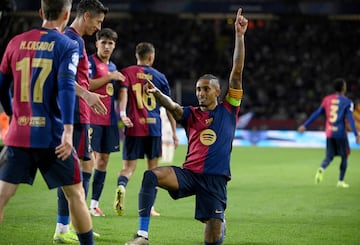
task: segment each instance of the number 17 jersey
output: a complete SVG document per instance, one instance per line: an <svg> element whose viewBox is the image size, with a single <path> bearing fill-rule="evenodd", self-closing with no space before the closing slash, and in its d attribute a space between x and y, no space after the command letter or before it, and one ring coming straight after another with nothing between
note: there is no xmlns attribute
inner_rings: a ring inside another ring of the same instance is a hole
<svg viewBox="0 0 360 245"><path fill-rule="evenodd" d="M6 145L31 148L54 148L60 144L64 123L69 124L73 124L73 117L74 103L70 103L75 96L75 77L78 60L78 47L73 41L58 31L53 29L48 29L41 28L31 30L16 36L9 42L0 66L0 73L2 73L2 78L1 83L8 85L12 79L14 83L13 94L13 113L11 122L7 136L5 141ZM68 99L68 103L64 102Z"/></svg>

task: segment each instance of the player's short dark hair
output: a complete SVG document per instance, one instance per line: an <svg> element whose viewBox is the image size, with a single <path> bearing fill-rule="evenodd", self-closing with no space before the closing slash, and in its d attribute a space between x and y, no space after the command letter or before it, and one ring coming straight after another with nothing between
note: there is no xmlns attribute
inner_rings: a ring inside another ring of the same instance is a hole
<svg viewBox="0 0 360 245"><path fill-rule="evenodd" d="M60 16L60 15L65 8L72 5L72 0L42 0L41 3L42 8L43 10L44 18L47 20L57 20Z"/></svg>
<svg viewBox="0 0 360 245"><path fill-rule="evenodd" d="M118 37L117 33L110 28L104 28L100 30L96 33L96 40L101 40L99 39L103 38L109 39L115 42L117 41Z"/></svg>
<svg viewBox="0 0 360 245"><path fill-rule="evenodd" d="M335 79L334 79L333 83L333 87L336 92L340 92L342 91L344 86L346 82L345 79L341 78L337 78Z"/></svg>
<svg viewBox="0 0 360 245"><path fill-rule="evenodd" d="M199 80L203 79L208 80L215 85L220 88L220 85L219 78L211 74L205 74L201 76L198 80Z"/></svg>
<svg viewBox="0 0 360 245"><path fill-rule="evenodd" d="M146 57L150 54L151 54L155 53L155 49L153 44L146 42L142 42L136 45L136 54L137 54L139 59L142 60L146 59Z"/></svg>
<svg viewBox="0 0 360 245"><path fill-rule="evenodd" d="M99 0L81 0L77 6L77 10L76 15L77 17L81 17L85 12L89 12L91 16L95 16L100 14L102 13L107 14L109 10L109 9L102 4Z"/></svg>

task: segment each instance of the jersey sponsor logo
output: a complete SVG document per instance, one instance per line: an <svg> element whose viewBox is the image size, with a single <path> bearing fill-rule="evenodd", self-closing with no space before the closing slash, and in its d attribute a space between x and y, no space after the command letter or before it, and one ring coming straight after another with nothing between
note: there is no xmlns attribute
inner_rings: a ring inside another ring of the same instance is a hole
<svg viewBox="0 0 360 245"><path fill-rule="evenodd" d="M46 118L44 117L31 117L30 120L30 126L35 127L44 127L46 123Z"/></svg>
<svg viewBox="0 0 360 245"><path fill-rule="evenodd" d="M204 145L208 146L214 144L217 138L216 134L213 130L209 129L206 129L202 131L200 135L200 142Z"/></svg>
<svg viewBox="0 0 360 245"><path fill-rule="evenodd" d="M139 123L142 124L156 124L156 118L139 118Z"/></svg>
<svg viewBox="0 0 360 245"><path fill-rule="evenodd" d="M20 116L18 119L18 125L20 126L24 126L28 125L29 121L29 117L24 116Z"/></svg>
<svg viewBox="0 0 360 245"><path fill-rule="evenodd" d="M106 86L106 92L109 96L113 96L114 92L113 84L112 83L108 83Z"/></svg>
<svg viewBox="0 0 360 245"><path fill-rule="evenodd" d="M55 45L55 41L50 42L38 41L22 41L20 44L20 45L19 49L24 50L34 50L47 51L52 52Z"/></svg>
<svg viewBox="0 0 360 245"><path fill-rule="evenodd" d="M329 125L328 130L335 132L338 131L338 127L334 126L330 126Z"/></svg>
<svg viewBox="0 0 360 245"><path fill-rule="evenodd" d="M20 116L18 119L18 125L21 126L41 127L45 127L46 123L46 118L44 117L34 117Z"/></svg>

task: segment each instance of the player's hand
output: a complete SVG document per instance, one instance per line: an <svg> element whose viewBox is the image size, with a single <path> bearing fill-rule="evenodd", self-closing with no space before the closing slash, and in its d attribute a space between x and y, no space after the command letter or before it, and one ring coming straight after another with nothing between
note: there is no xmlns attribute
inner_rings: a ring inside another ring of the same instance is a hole
<svg viewBox="0 0 360 245"><path fill-rule="evenodd" d="M104 115L107 113L107 109L101 100L102 98L106 98L108 96L106 95L102 95L89 91L88 92L86 96L84 96L84 98L85 100L95 113L100 115Z"/></svg>
<svg viewBox="0 0 360 245"><path fill-rule="evenodd" d="M248 24L248 20L242 15L242 8L239 8L237 12L237 14L235 22L235 29L236 33L240 35L244 35L247 29Z"/></svg>
<svg viewBox="0 0 360 245"><path fill-rule="evenodd" d="M55 153L59 159L64 160L68 158L71 155L73 146L73 136L72 125L64 125L64 130L62 136L61 144L55 148Z"/></svg>
<svg viewBox="0 0 360 245"><path fill-rule="evenodd" d="M125 81L125 77L121 72L117 71L112 71L114 72L110 72L110 74L111 80L120 81L124 82Z"/></svg>
<svg viewBox="0 0 360 245"><path fill-rule="evenodd" d="M148 79L147 78L143 88L145 93L147 94L154 93L158 90L157 89L153 83Z"/></svg>
<svg viewBox="0 0 360 245"><path fill-rule="evenodd" d="M298 127L298 131L299 133L303 133L306 129L307 128L303 125L302 125Z"/></svg>
<svg viewBox="0 0 360 245"><path fill-rule="evenodd" d="M132 127L134 126L133 123L129 117L125 116L121 116L120 118L122 122L123 122L126 127Z"/></svg>
<svg viewBox="0 0 360 245"><path fill-rule="evenodd" d="M179 141L177 135L175 134L174 133L173 138L174 148L177 148L178 144L179 146Z"/></svg>

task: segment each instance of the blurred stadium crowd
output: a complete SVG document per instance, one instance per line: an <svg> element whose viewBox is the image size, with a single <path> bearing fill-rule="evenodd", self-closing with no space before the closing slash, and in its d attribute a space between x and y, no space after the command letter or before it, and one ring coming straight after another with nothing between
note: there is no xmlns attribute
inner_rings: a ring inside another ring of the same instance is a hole
<svg viewBox="0 0 360 245"><path fill-rule="evenodd" d="M331 81L337 77L344 77L348 82L348 95L357 105L360 101L360 47L359 43L360 31L360 19L344 20L333 19L325 16L314 16L306 15L292 16L286 15L269 19L250 19L249 28L246 38L246 60L244 74L244 87L245 95L242 106L242 113L254 112L253 118L260 120L284 120L284 124L278 129L295 129L298 122L303 120L314 110L318 107L323 96L328 93L332 92ZM121 68L135 63L134 47L139 41L150 41L156 46L156 61L154 66L165 73L172 87L173 95L177 94L175 88L182 88L181 98L175 98L185 105L196 103L194 92L194 83L199 76L205 73L212 73L220 77L226 83L232 60L233 42L232 38L233 32L232 19L218 17L210 18L203 18L166 14L149 14L139 13L119 18L114 17L106 18L103 26L112 28L118 33L119 37L116 50L113 55L113 61ZM39 24L40 19L36 16L21 16L12 21L7 36L11 37L16 34ZM94 37L87 37L86 42L89 55L95 51ZM0 51L4 50L6 42L2 39Z"/></svg>

